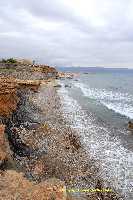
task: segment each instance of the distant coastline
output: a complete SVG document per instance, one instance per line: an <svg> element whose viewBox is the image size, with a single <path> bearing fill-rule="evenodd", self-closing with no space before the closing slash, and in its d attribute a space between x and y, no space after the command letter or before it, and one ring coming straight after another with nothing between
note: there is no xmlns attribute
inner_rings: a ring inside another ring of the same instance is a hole
<svg viewBox="0 0 133 200"><path fill-rule="evenodd" d="M129 72L133 73L133 69L129 68L116 68L100 67L65 67L61 66L63 67L57 67L55 68L59 71L68 72L125 72L129 73L127 72L131 73Z"/></svg>

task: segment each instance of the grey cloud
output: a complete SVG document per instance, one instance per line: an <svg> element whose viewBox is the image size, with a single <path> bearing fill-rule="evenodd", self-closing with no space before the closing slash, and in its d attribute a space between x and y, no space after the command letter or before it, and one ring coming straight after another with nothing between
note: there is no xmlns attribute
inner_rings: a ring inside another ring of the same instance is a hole
<svg viewBox="0 0 133 200"><path fill-rule="evenodd" d="M71 0L69 6L65 4L67 0L43 0L39 2L35 0L26 1L28 0L4 0L0 2L0 57L8 57L12 56L17 57L23 57L35 59L39 62L55 65L61 65L68 66L72 65L89 66L101 65L116 66L121 66L131 65L128 67L133 67L133 60L132 56L133 48L133 33L132 22L133 16L128 17L128 11L133 4L129 4L133 1L117 0L117 2L114 0L99 0L91 0L96 3L96 16L95 21L92 20L92 16L87 13L87 17L82 15L76 9L76 3L75 6L75 10L71 5ZM99 18L106 23L102 25L98 24ZM82 2L87 4L88 0L83 0ZM42 22L44 25L40 26Z"/></svg>

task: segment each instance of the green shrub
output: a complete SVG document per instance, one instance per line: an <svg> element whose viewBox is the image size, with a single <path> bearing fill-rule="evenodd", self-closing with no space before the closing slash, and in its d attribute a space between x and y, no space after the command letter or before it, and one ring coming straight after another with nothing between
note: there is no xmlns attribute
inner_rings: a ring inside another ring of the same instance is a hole
<svg viewBox="0 0 133 200"><path fill-rule="evenodd" d="M14 60L16 59L10 58L8 60L7 58L7 63L16 63L18 61Z"/></svg>
<svg viewBox="0 0 133 200"><path fill-rule="evenodd" d="M12 63L17 63L17 62L14 58L11 58L7 59L2 59L2 62L5 63L9 63L14 64Z"/></svg>

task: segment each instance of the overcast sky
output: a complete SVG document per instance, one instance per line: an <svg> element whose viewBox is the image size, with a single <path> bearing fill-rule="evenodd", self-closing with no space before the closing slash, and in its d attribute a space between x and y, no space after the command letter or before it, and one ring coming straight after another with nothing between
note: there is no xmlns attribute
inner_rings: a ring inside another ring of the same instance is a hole
<svg viewBox="0 0 133 200"><path fill-rule="evenodd" d="M37 62L44 63L51 65L64 66L95 66L118 67L133 67L133 0L39 0L0 0L0 57L18 57L35 59Z"/></svg>

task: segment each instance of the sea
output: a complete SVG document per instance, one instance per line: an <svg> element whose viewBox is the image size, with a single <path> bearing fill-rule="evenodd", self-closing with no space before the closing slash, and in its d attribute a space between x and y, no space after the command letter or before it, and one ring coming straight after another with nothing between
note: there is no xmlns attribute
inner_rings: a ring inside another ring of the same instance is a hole
<svg viewBox="0 0 133 200"><path fill-rule="evenodd" d="M77 131L81 138L82 144L90 157L95 160L95 164L99 169L100 175L108 184L112 188L124 196L126 200L133 200L133 132L128 129L128 122L133 120L133 70L124 69L88 68L64 68L62 67L57 70L68 72L78 72L80 75L72 79L63 79L59 81L62 86L58 91L62 102L62 107L65 118L69 125Z"/></svg>

